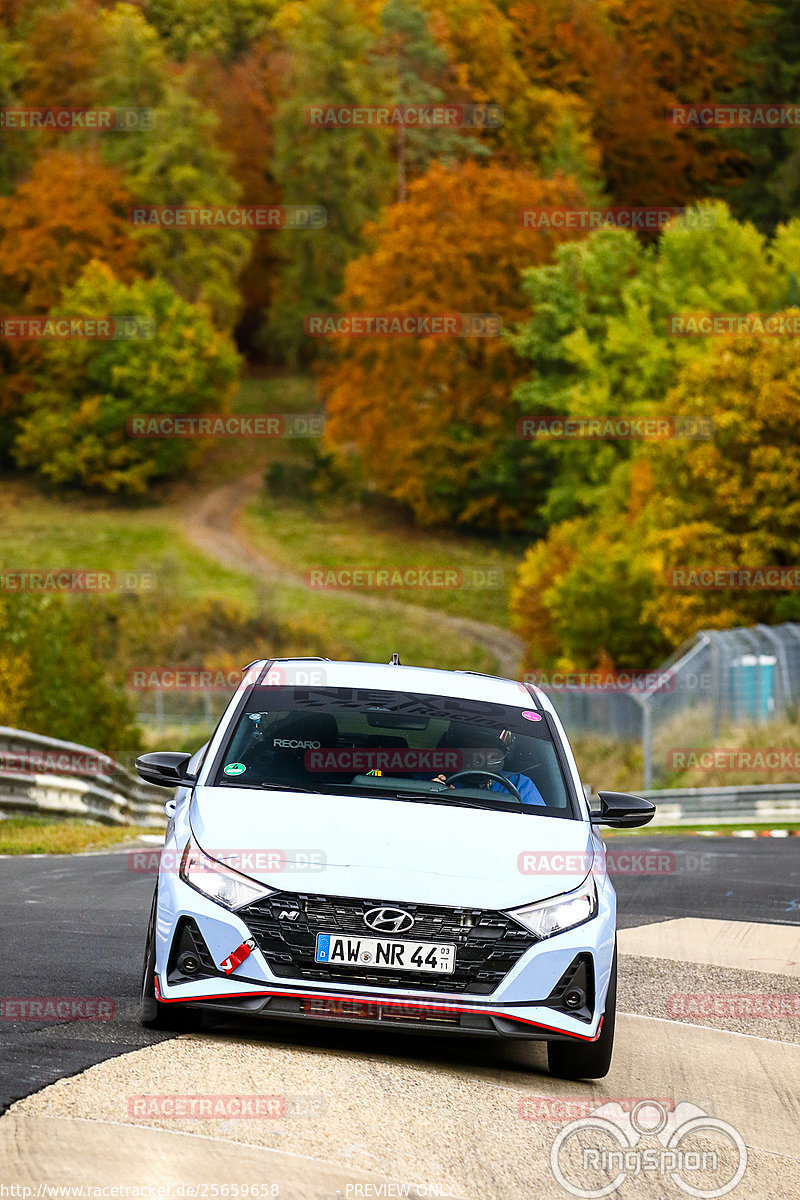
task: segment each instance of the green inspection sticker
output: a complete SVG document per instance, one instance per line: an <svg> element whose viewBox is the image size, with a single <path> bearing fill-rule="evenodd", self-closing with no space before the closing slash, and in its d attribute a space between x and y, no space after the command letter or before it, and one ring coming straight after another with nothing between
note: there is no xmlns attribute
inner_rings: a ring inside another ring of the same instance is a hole
<svg viewBox="0 0 800 1200"><path fill-rule="evenodd" d="M223 769L224 773L228 775L238 775L246 771L246 766L242 763L233 763L226 765Z"/></svg>

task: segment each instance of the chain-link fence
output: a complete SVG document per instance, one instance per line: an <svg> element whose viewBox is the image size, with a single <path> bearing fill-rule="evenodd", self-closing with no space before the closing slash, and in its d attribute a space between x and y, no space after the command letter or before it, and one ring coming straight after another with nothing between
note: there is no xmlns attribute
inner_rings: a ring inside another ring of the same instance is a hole
<svg viewBox="0 0 800 1200"><path fill-rule="evenodd" d="M603 736L625 741L642 741L644 764L644 788L651 788L659 773L653 754L654 736L667 727L691 737L692 746L717 739L724 724L761 724L776 716L793 712L800 703L800 624L788 623L777 626L700 631L654 672L614 676L611 680L590 673L556 686L542 682L538 685L551 696L570 737Z"/></svg>

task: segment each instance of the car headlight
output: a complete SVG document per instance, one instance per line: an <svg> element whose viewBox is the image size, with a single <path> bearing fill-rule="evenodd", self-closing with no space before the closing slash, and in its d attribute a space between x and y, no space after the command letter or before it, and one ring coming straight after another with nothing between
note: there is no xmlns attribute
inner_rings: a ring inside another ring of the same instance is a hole
<svg viewBox="0 0 800 1200"><path fill-rule="evenodd" d="M182 880L211 899L233 910L272 894L274 890L236 871L202 851L194 839L190 837L182 856L179 874Z"/></svg>
<svg viewBox="0 0 800 1200"><path fill-rule="evenodd" d="M596 915L598 906L596 886L593 877L589 876L580 887L571 892L543 901L531 904L517 909L509 910L509 914L531 931L541 940L584 923Z"/></svg>

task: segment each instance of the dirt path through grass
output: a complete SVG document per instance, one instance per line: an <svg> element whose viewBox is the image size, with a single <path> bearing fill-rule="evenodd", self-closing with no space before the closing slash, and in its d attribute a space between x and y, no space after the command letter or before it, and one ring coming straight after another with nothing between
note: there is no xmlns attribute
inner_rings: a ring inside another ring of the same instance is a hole
<svg viewBox="0 0 800 1200"><path fill-rule="evenodd" d="M190 541L200 550L224 566L245 572L268 583L303 586L303 576L276 564L261 553L244 534L241 523L242 512L257 495L262 484L263 472L247 475L202 494L186 505L182 518L183 530ZM522 643L515 635L492 624L425 609L431 623L482 648L496 659L498 673L515 679L522 654ZM419 616L420 607L360 592L351 592L348 597L365 608L394 614L401 619L410 615Z"/></svg>

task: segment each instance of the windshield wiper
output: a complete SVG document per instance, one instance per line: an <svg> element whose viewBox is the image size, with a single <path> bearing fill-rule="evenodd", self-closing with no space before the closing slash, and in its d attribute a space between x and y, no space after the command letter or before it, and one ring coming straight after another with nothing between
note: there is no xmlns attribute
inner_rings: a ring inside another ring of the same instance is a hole
<svg viewBox="0 0 800 1200"><path fill-rule="evenodd" d="M217 787L228 787L252 790L258 788L267 788L271 790L282 790L308 794L323 794L317 789L310 789L287 784L263 782L259 783L239 783L226 780L222 780L213 785Z"/></svg>
<svg viewBox="0 0 800 1200"><path fill-rule="evenodd" d="M445 791L438 793L415 793L409 792L395 793L395 798L400 799L409 799L432 803L441 802L458 804L459 807L467 807L492 811L492 806L488 806L480 801L466 801L462 799L448 796Z"/></svg>
<svg viewBox="0 0 800 1200"><path fill-rule="evenodd" d="M280 790L319 795L324 794L318 789L314 789L281 783L273 783L265 781L257 786L271 790Z"/></svg>

